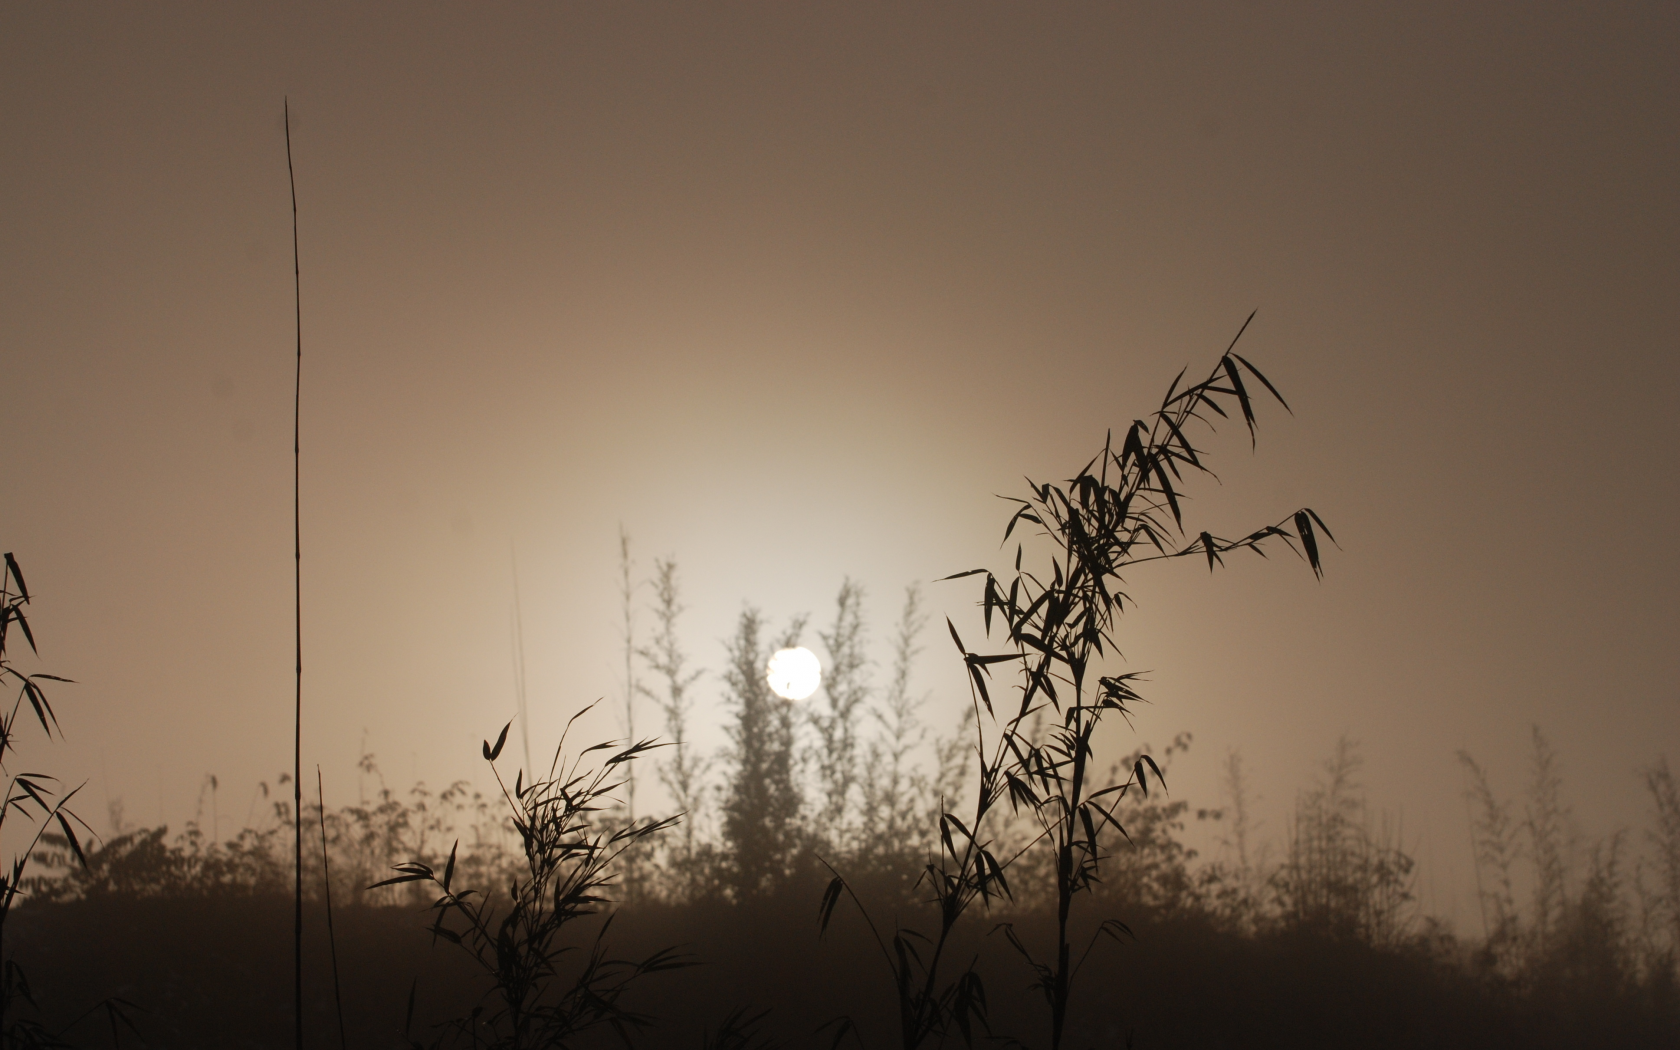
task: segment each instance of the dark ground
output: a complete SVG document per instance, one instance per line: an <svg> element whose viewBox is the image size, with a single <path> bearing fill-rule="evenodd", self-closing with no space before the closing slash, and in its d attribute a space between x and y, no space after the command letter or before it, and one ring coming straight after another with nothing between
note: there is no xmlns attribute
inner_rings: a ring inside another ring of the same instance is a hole
<svg viewBox="0 0 1680 1050"><path fill-rule="evenodd" d="M1517 997L1473 979L1422 947L1389 951L1295 934L1240 937L1217 931L1201 920L1137 920L1137 944L1101 943L1080 975L1068 1047L1152 1047L1680 1047L1675 1000L1652 1002L1660 992L1595 988L1581 976L1543 996ZM121 996L144 1009L135 1016L149 1046L186 1048L291 1046L291 904L282 898L112 899L21 907L8 923L6 948L24 966L47 1021L61 1026L105 996ZM615 954L635 955L678 944L699 957L700 966L647 977L632 1005L657 1017L637 1046L695 1048L736 1007L771 1010L761 1028L789 1046L829 1046L814 1029L836 1016L852 1017L862 1035L846 1045L889 1046L894 1041L891 979L857 914L843 904L826 939L817 938L817 894L749 906L646 907L622 910L610 932ZM457 947L430 940L421 912L405 908L352 908L335 914L348 1047L400 1047L409 988L416 987L415 1034L470 1009L484 987ZM1043 1002L1026 989L1029 973L1000 937L985 936L998 916L965 927L955 960L977 958L991 1000L993 1030L1035 1047L1048 1044ZM312 905L306 917L305 972L307 1046L338 1046L324 914ZM77 1045L109 1046L111 1035L97 1014L71 1029Z"/></svg>

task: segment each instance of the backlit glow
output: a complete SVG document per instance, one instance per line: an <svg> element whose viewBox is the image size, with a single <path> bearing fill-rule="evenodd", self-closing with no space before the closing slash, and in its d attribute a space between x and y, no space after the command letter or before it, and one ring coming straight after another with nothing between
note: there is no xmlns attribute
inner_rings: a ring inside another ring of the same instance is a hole
<svg viewBox="0 0 1680 1050"><path fill-rule="evenodd" d="M813 694L820 684L821 672L819 660L811 651L803 647L781 649L772 655L767 666L767 681L771 688L778 696L791 700L804 700Z"/></svg>

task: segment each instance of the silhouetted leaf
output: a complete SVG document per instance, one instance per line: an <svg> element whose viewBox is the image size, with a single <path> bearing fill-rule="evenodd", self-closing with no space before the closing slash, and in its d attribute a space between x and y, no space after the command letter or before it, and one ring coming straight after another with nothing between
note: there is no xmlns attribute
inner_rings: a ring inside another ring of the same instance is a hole
<svg viewBox="0 0 1680 1050"><path fill-rule="evenodd" d="M1214 569L1216 561L1223 564L1215 547L1215 542L1210 533L1203 531L1200 535L1200 540L1204 547L1210 572Z"/></svg>
<svg viewBox="0 0 1680 1050"><path fill-rule="evenodd" d="M844 880L837 875L830 882L824 892L819 909L819 935L825 932L833 911L844 889Z"/></svg>
<svg viewBox="0 0 1680 1050"><path fill-rule="evenodd" d="M1322 578L1323 573L1318 549L1312 528L1312 521L1307 512L1303 510L1295 513L1294 518L1297 533L1300 537L1310 566L1316 577Z"/></svg>
<svg viewBox="0 0 1680 1050"><path fill-rule="evenodd" d="M1245 422L1251 434L1251 443L1255 442L1255 419L1250 399L1242 382L1238 368L1230 356L1226 356L1220 361L1231 382L1234 394L1238 399Z"/></svg>
<svg viewBox="0 0 1680 1050"><path fill-rule="evenodd" d="M23 601L28 601L30 597L26 584L19 567L12 553L8 552L4 554L5 566L17 583L20 597Z"/></svg>
<svg viewBox="0 0 1680 1050"><path fill-rule="evenodd" d="M1283 407L1292 414L1292 410L1281 394L1269 380L1250 362L1239 355L1232 352L1231 356L1235 357L1253 376L1261 382Z"/></svg>
<svg viewBox="0 0 1680 1050"><path fill-rule="evenodd" d="M10 616L19 624L32 651L38 653L33 635L26 618L21 609L14 605L7 610Z"/></svg>
<svg viewBox="0 0 1680 1050"><path fill-rule="evenodd" d="M494 761L500 754L505 744L511 724L511 719L501 731L494 746L485 740L483 747L483 757L489 761Z"/></svg>
<svg viewBox="0 0 1680 1050"><path fill-rule="evenodd" d="M1321 518L1310 508L1302 508L1311 518L1315 522L1317 526L1331 541L1339 546L1333 535Z"/></svg>
<svg viewBox="0 0 1680 1050"><path fill-rule="evenodd" d="M23 681L24 691L32 708L44 730L50 735L52 731L52 726L56 726L56 717L46 699L44 692L26 677ZM49 717L53 722L49 727Z"/></svg>
<svg viewBox="0 0 1680 1050"><path fill-rule="evenodd" d="M967 657L968 652L953 624L949 617L947 617L947 624L949 632L957 648Z"/></svg>
<svg viewBox="0 0 1680 1050"><path fill-rule="evenodd" d="M83 868L88 868L87 859L75 833L62 810L53 813L56 820L63 832L74 855Z"/></svg>
<svg viewBox="0 0 1680 1050"><path fill-rule="evenodd" d="M1146 754L1142 756L1142 761L1148 765L1154 772L1156 777L1165 790L1166 784L1164 775L1152 757Z"/></svg>

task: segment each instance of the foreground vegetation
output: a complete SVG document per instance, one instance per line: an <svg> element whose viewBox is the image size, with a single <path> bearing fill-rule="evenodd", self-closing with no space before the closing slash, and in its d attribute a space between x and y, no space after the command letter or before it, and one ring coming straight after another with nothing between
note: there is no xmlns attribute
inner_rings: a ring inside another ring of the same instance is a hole
<svg viewBox="0 0 1680 1050"><path fill-rule="evenodd" d="M637 645L625 550L626 727L639 700L658 706L668 747L636 739L569 750L564 738L547 764L503 759L511 724L481 745L497 791L380 788L354 806L306 810L296 774L280 777L268 822L224 841L199 826L126 830L89 849L39 780L15 777L6 810L34 817L34 839L13 866L0 923L20 891L29 899L1 930L12 953L29 958L36 996L6 976L7 1044L51 1045L75 1027L65 1012L90 993L136 1001L153 1014L139 1026L169 1046L277 1045L288 1037L283 925L300 871L323 921L312 923L310 1032L336 1032L341 1045L549 1047L639 1043L704 1047L1017 1045L1542 1046L1581 1042L1669 1046L1680 1036L1680 798L1664 761L1643 773L1655 814L1642 842L1615 832L1578 860L1567 843L1558 759L1536 729L1532 780L1521 805L1502 797L1467 755L1484 932L1462 938L1417 911L1411 857L1360 792L1358 747L1345 740L1298 802L1283 842L1256 841L1238 755L1226 759L1226 799L1198 811L1161 793L1189 738L1122 757L1099 754L1097 728L1138 701L1134 675L1106 672L1133 565L1192 558L1215 570L1231 553L1287 546L1320 575L1324 522L1305 507L1233 540L1185 527L1179 489L1208 468L1188 432L1226 418L1256 426L1249 385L1283 399L1249 362L1227 350L1206 380L1180 387L1063 485L1033 484L1004 529L1017 540L1010 571L974 570L987 638L973 647L946 621L972 690L962 725L931 740L909 672L926 627L919 591L909 590L893 636L893 672L882 690L869 677L862 592L848 581L819 640L829 659L823 702L800 709L771 694L763 673L770 650L799 642L803 619L776 630L752 609L743 610L722 671L730 744L720 755L698 755L689 734L697 675L679 641L680 587L674 562L654 564L651 640ZM652 763L674 806L652 817L635 811L637 768ZM1189 820L1215 821L1224 847L1200 858L1183 839ZM24 677L21 696L50 727L39 685ZM130 1030L107 1005L113 1042Z"/></svg>
<svg viewBox="0 0 1680 1050"><path fill-rule="evenodd" d="M1185 801L1139 800L1119 812L1132 838L1095 894L1135 936L1094 950L1079 979L1104 990L1075 1003L1068 1036L1075 1045L1199 1046L1343 1046L1353 1032L1362 1046L1673 1045L1680 1028L1672 861L1680 844L1680 800L1666 764L1647 771L1651 823L1563 861L1561 893L1550 881L1544 822L1514 819L1509 867L1483 873L1484 888L1504 901L1489 935L1451 932L1420 912L1411 891L1411 860L1370 817L1356 781L1357 752L1342 748L1299 799L1288 837L1268 844L1245 832L1230 796L1216 819L1227 848L1203 858L1183 844L1185 825L1199 816ZM289 822L281 811L273 823L218 844L197 831L133 830L88 853L88 867L64 870L15 916L12 938L53 1024L86 1007L91 994L116 994L147 1007L137 1024L158 1046L280 1045L288 1033ZM674 864L674 835L642 870L642 893L618 909L610 935L614 957L641 960L675 945L702 965L653 977L620 1004L653 1020L638 1045L695 1047L737 1007L770 1011L757 1028L789 1046L828 1045L836 1029L813 1032L824 1021L848 1017L870 1046L895 1027L891 984L877 972L866 930L840 915L819 943L816 906L825 876L806 867L769 892L746 901ZM443 871L454 838L462 839L453 878L457 886L505 885L520 865L512 830L470 792L413 790L326 813L349 1044L389 1047L470 1014L488 985L481 971L425 931L433 896L410 884L366 889L388 865L419 856ZM1023 937L1047 936L1055 915L1046 872L1021 869L1013 901L970 916L956 931L957 954L988 976L990 1030L1031 1035L1042 1003L995 925L1012 921ZM310 912L311 1029L325 1037L335 1029L319 875ZM914 915L916 893L885 867L857 879L860 894L886 912ZM1554 781L1537 780L1523 800L1494 799L1480 814L1542 813ZM599 927L591 924L568 942L586 949ZM924 846L933 846L932 820L923 823ZM1535 761L1557 767L1548 748Z"/></svg>

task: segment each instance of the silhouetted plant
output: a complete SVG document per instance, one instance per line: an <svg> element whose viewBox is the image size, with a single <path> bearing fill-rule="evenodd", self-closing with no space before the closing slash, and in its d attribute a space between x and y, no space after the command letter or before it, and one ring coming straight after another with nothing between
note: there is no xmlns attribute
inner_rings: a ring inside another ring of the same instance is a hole
<svg viewBox="0 0 1680 1050"><path fill-rule="evenodd" d="M772 693L764 676L769 652L762 639L765 624L757 611L749 607L741 613L734 638L728 644L728 663L724 674L728 705L733 708L734 724L729 727L731 773L722 806L722 833L728 884L737 901L767 895L779 890L794 872L804 838L799 821L803 804L795 769L795 711L791 704ZM804 622L798 619L784 634L776 648L795 645Z"/></svg>
<svg viewBox="0 0 1680 1050"><path fill-rule="evenodd" d="M1647 908L1652 946L1646 953L1654 959L1662 959L1660 965L1672 972L1680 955L1680 790L1665 758L1643 773L1642 779L1653 803L1654 827L1647 832L1647 837L1656 854L1654 862L1658 887Z"/></svg>
<svg viewBox="0 0 1680 1050"><path fill-rule="evenodd" d="M1051 959L1039 961L1011 928L1005 931L1034 974L1050 1012L1050 1047L1061 1048L1073 976L1091 949L1073 959L1068 931L1073 899L1098 883L1105 853L1100 836L1108 825L1123 833L1114 811L1133 785L1147 793L1146 765L1160 778L1153 757L1141 755L1124 783L1094 784L1091 768L1093 735L1106 714L1125 716L1141 697L1134 691L1135 673L1092 677L1114 646L1113 630L1127 603L1124 574L1139 563L1202 556L1211 570L1229 553L1278 540L1303 554L1315 575L1323 574L1315 529L1331 534L1314 512L1304 508L1235 540L1202 531L1186 545L1179 489L1187 473L1212 475L1187 430L1239 412L1253 439L1256 416L1244 374L1286 405L1270 382L1234 350L1235 340L1207 378L1181 390L1182 370L1151 421L1135 420L1116 451L1111 441L1065 486L1032 483L1005 527L1005 543L1022 524L1036 526L1052 550L1043 572L1023 568L1024 544L1018 545L1008 585L984 568L947 576L947 580L984 574L981 608L988 637L997 618L1004 630L1005 652L986 654L970 651L948 619L947 626L968 670L976 721L977 803L972 824L966 826L950 811L940 815L941 851L923 875L934 888L942 926L920 987L937 987L934 971L954 920L973 902L1010 892L984 822L1005 790L1014 811L1029 814L1053 859L1056 906L1056 938ZM962 1010L943 1015L933 992L911 992L914 963L900 932L888 960L899 983L904 1045L911 1048L937 1030L925 1018L960 1022L966 1038L970 1004L984 1002L979 977L970 968L952 988L950 1002L963 1002ZM1018 703L999 715L991 696L992 667L1010 664L1017 672ZM839 896L851 889L837 874L824 899L824 924ZM990 752L981 731L981 707L1001 728ZM1031 719L1047 710L1055 716L1042 737L1034 737ZM1120 936L1124 925L1107 919L1095 934Z"/></svg>
<svg viewBox="0 0 1680 1050"><path fill-rule="evenodd" d="M1217 817L1225 820L1226 833L1219 840L1231 859L1227 862L1213 864L1202 876L1220 919L1228 928L1244 933L1255 933L1263 911L1263 872L1267 863L1265 845L1254 839L1260 823L1252 815L1249 781L1240 752L1232 747L1222 763L1221 778L1224 805L1217 813Z"/></svg>
<svg viewBox="0 0 1680 1050"><path fill-rule="evenodd" d="M1397 836L1386 824L1374 829L1356 778L1362 763L1355 743L1344 737L1338 741L1334 755L1325 762L1323 779L1297 800L1284 863L1272 878L1285 921L1293 929L1385 947L1395 946L1404 936L1411 906L1414 862L1400 847Z"/></svg>
<svg viewBox="0 0 1680 1050"><path fill-rule="evenodd" d="M677 634L676 623L683 610L675 560L655 559L652 583L655 597L653 610L657 626L651 643L638 651L650 669L664 681L658 693L643 685L642 694L655 701L662 711L671 757L659 767L659 779L670 793L675 812L683 814L680 845L667 849L670 889L678 900L692 900L701 895L704 883L694 830L703 818L705 799L705 778L711 762L698 752L689 732L694 699L690 691L703 672L688 669L688 659Z"/></svg>
<svg viewBox="0 0 1680 1050"><path fill-rule="evenodd" d="M689 964L669 948L637 961L609 957L604 939L612 919L604 920L569 981L559 976L560 959L581 949L563 939L574 923L602 912L625 852L676 824L678 817L604 826L594 816L611 805L630 763L656 745L644 740L624 746L597 743L568 760L563 733L546 778L525 785L523 769L510 790L494 766L507 739L506 725L494 745L486 740L482 753L495 774L523 847L524 870L509 888L507 905L499 909L482 889L455 889L456 852L453 848L441 873L421 860L395 866L399 874L376 885L428 883L443 891L432 905L431 934L461 947L491 980L494 1005L447 1024L434 1045L457 1043L514 1050L571 1046L581 1034L605 1026L622 1034L650 1020L620 1004L622 993L641 976ZM597 751L609 752L597 767L585 767L583 758ZM568 731L587 708L568 721Z"/></svg>
<svg viewBox="0 0 1680 1050"><path fill-rule="evenodd" d="M635 585L629 533L621 524L619 531L619 580L624 671L624 687L622 715L625 739L636 740L635 699L642 690L635 672L635 658L638 650L635 633ZM642 892L644 862L640 852L633 851L624 856L623 886L626 899L635 900ZM632 763L625 771L623 817L627 826L636 822L636 773Z"/></svg>
<svg viewBox="0 0 1680 1050"><path fill-rule="evenodd" d="M925 865L915 887L926 889L939 926L932 936L895 922L889 934L883 934L849 881L829 864L832 877L819 906L819 929L825 932L842 894L850 898L861 913L892 976L896 999L899 1043L906 1050L913 1050L931 1039L939 1042L956 1033L971 1045L976 1028L989 1032L987 995L973 957L960 969L948 966L947 953L958 925L975 901L990 902L1010 894L1004 870L1014 858L997 859L992 841L984 836L1003 789L999 771L1001 755L996 749L988 756L980 722L972 722L979 769L973 809L968 824L946 809L940 815L937 852Z"/></svg>
<svg viewBox="0 0 1680 1050"><path fill-rule="evenodd" d="M857 729L869 692L865 650L866 634L862 612L863 588L847 577L837 594L834 623L828 630L817 632L830 658L821 684L827 710L811 705L807 710L817 736L810 755L818 773L819 790L813 815L815 836L824 849L851 848L850 820L858 777L858 750Z"/></svg>
<svg viewBox="0 0 1680 1050"><path fill-rule="evenodd" d="M8 871L0 872L0 1043L7 1047L68 1047L60 1032L51 1031L34 1016L20 1016L20 1008L38 1009L23 968L5 951L6 923L21 895L38 883L26 874L37 848L52 834L84 869L88 860L75 827L94 838L92 829L67 806L81 786L61 792L57 778L37 773L8 773L6 795L0 806L0 834L5 832L8 820L26 822L20 835L27 842L12 858ZM50 741L59 724L41 682L67 682L71 680L47 673L25 673L14 666L8 649L13 625L23 634L32 654L39 654L25 611L31 596L13 553L5 552L0 570L0 683L15 685L18 691L11 708L0 714L0 770L7 770L7 758L16 752L28 710ZM93 1007L108 1014L114 1043L120 1026L135 1031L125 1011L132 1005L113 997Z"/></svg>
<svg viewBox="0 0 1680 1050"><path fill-rule="evenodd" d="M1478 898L1483 927L1482 962L1493 972L1507 979L1515 978L1521 960L1521 924L1513 876L1520 849L1518 834L1520 829L1508 802L1501 801L1493 791L1486 771L1467 752L1460 750L1457 756L1471 778L1466 798L1472 805L1472 839Z"/></svg>
<svg viewBox="0 0 1680 1050"><path fill-rule="evenodd" d="M1577 885L1571 883L1568 857L1570 851L1559 759L1543 732L1533 726L1528 795L1521 823L1513 816L1513 803L1497 798L1482 768L1461 751L1460 759L1473 774L1472 836L1477 849L1478 880L1489 925L1477 956L1481 976L1494 978L1495 986L1549 1012L1568 1007L1591 1011L1622 1009L1673 1015L1680 1010L1680 976L1675 969L1680 950L1680 926L1675 926L1666 886L1679 824L1672 780L1666 777L1666 760L1644 773L1656 807L1646 841L1655 848L1652 856L1632 856L1626 831L1616 829L1584 851L1585 869ZM1526 903L1518 891L1513 862L1521 856L1529 860ZM1646 882L1647 872L1655 872L1658 884L1654 891Z"/></svg>
<svg viewBox="0 0 1680 1050"><path fill-rule="evenodd" d="M1235 340L1206 379L1181 390L1182 370L1150 421L1134 420L1116 451L1111 441L1066 485L1032 484L1005 528L1005 543L1020 525L1036 526L1052 550L1043 572L1023 568L1024 544L1018 544L1013 573L1006 584L988 570L976 569L949 578L984 574L981 605L988 637L996 617L1003 627L1007 651L987 655L970 651L951 624L951 634L966 664L976 701L995 717L988 684L994 666L1007 663L1018 672L1018 701L1001 721L1008 762L1001 772L1012 806L1033 816L1054 859L1056 878L1056 939L1050 959L1040 961L1018 940L1012 940L1033 970L1051 1014L1050 1047L1060 1050L1073 976L1090 947L1075 961L1068 933L1073 899L1097 883L1105 853L1100 837L1106 826L1121 829L1113 812L1132 785L1147 792L1146 766L1160 777L1151 756L1140 756L1125 783L1095 784L1091 768L1093 734L1106 715L1126 716L1141 698L1134 690L1135 674L1098 675L1098 666L1115 647L1113 632L1130 599L1124 591L1128 570L1145 562L1204 556L1211 571L1230 552L1246 549L1263 554L1262 545L1275 538L1304 556L1315 575L1323 575L1316 531L1331 535L1314 511L1305 508L1234 540L1201 531L1187 543L1179 490L1188 474L1213 475L1189 435L1195 423L1210 429L1237 411L1254 439L1255 408L1243 375L1259 383L1287 409L1280 394L1256 368L1234 351ZM1026 730L1030 718L1042 709L1055 713L1046 738L1034 741ZM1119 934L1116 923L1103 922L1098 933Z"/></svg>
<svg viewBox="0 0 1680 1050"><path fill-rule="evenodd" d="M925 698L914 694L910 687L912 664L920 650L919 637L926 623L919 586L906 587L905 599L894 635L893 677L880 704L869 710L878 732L869 745L861 786L859 820L862 830L853 853L854 862L872 874L914 872L920 855L932 840L933 822L927 819L927 796L939 797L926 774L917 771L911 756L925 741L928 733L917 712Z"/></svg>
<svg viewBox="0 0 1680 1050"><path fill-rule="evenodd" d="M1524 826L1528 834L1528 847L1534 870L1533 935L1537 941L1535 949L1542 956L1548 954L1563 918L1567 894L1566 809L1561 800L1561 773L1557 756L1546 737L1537 725L1532 727L1531 775Z"/></svg>

